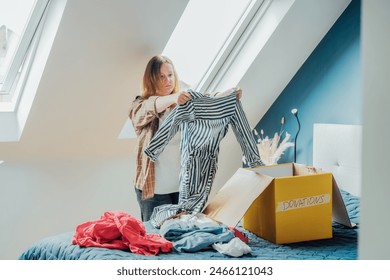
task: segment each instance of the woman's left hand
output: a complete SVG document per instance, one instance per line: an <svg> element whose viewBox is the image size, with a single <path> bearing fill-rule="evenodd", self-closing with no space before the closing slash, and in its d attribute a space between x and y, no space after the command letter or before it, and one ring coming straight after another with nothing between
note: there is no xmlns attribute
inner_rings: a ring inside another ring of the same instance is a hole
<svg viewBox="0 0 390 280"><path fill-rule="evenodd" d="M242 95L242 89L240 87L236 87L232 89L236 92L236 96L238 100L241 99Z"/></svg>

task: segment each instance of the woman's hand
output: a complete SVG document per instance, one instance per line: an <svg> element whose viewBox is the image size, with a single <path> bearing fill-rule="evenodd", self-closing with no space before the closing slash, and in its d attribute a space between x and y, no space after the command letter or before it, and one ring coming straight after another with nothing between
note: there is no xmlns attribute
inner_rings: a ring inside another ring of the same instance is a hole
<svg viewBox="0 0 390 280"><path fill-rule="evenodd" d="M236 93L236 96L238 100L241 99L242 95L242 89L239 87L232 87L234 88L229 88L229 89L222 92L219 92L215 94L215 97L222 97L227 96L233 93L233 92Z"/></svg>
<svg viewBox="0 0 390 280"><path fill-rule="evenodd" d="M191 99L191 95L187 92L184 91L177 93L178 97L177 95L176 103L179 105L183 105L188 101Z"/></svg>
<svg viewBox="0 0 390 280"><path fill-rule="evenodd" d="M160 113L164 111L169 107L175 104L182 105L184 105L187 101L191 99L191 95L187 92L182 91L182 92L170 94L169 95L161 96L160 97L156 99L156 109L157 113Z"/></svg>
<svg viewBox="0 0 390 280"><path fill-rule="evenodd" d="M234 89L232 90L236 92L236 96L238 100L241 99L242 95L242 89L239 87L234 87L236 88L232 88Z"/></svg>

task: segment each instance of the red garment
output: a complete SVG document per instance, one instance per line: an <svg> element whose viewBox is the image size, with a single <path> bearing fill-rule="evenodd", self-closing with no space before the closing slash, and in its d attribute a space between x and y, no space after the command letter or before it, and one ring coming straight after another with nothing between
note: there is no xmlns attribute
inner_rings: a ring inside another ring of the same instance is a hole
<svg viewBox="0 0 390 280"><path fill-rule="evenodd" d="M147 234L143 223L125 212L115 211L117 212L105 212L102 217L98 220L86 222L77 226L76 231L72 239L72 244L77 244L83 247L101 247L105 248L125 250L129 249L133 253L148 255L156 255L160 252L170 252L173 246L171 242L165 239L158 234Z"/></svg>
<svg viewBox="0 0 390 280"><path fill-rule="evenodd" d="M249 241L249 240L245 234L246 233L241 232L241 231L234 227L227 227L234 232L234 236L237 237L243 241L243 242L248 243Z"/></svg>

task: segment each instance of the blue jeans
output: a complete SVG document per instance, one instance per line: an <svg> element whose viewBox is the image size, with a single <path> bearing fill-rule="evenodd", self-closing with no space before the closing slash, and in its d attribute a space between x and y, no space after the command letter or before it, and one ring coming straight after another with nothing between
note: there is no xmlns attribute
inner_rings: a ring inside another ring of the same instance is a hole
<svg viewBox="0 0 390 280"><path fill-rule="evenodd" d="M166 194L154 194L154 196L153 197L148 199L142 200L142 191L136 188L135 187L135 191L137 196L137 200L139 204L141 212L141 218L143 222L148 221L149 221L153 211L155 207L166 204L178 204L179 194L179 192L172 193Z"/></svg>

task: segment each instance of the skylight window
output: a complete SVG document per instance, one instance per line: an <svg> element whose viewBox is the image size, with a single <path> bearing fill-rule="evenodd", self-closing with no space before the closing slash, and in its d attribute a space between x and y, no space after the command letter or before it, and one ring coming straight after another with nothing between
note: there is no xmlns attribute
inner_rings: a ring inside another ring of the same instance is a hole
<svg viewBox="0 0 390 280"><path fill-rule="evenodd" d="M28 55L33 49L33 41L37 34L38 27L49 0L1 0L0 3L0 102L11 102L16 86L19 81L23 69L26 68L25 62Z"/></svg>
<svg viewBox="0 0 390 280"><path fill-rule="evenodd" d="M182 16L170 38L163 52L163 54L171 58L174 63L180 79L194 89L199 90L206 90L208 84L237 42L243 30L248 24L257 8L261 5L263 1L255 0L216 0L212 1L206 0L190 0Z"/></svg>
<svg viewBox="0 0 390 280"><path fill-rule="evenodd" d="M182 90L190 88L202 92L213 91L216 89L209 87L220 69L224 64L240 39L243 33L249 25L254 16L262 5L265 0L194 0L190 0L178 23L162 53L172 60L182 84ZM131 138L135 138L136 135L129 119L128 118L119 136L120 139Z"/></svg>
<svg viewBox="0 0 390 280"><path fill-rule="evenodd" d="M1 72L0 95L0 142L19 141L22 134L32 106L52 45L66 5L66 1L36 0L0 0L0 27L4 26L1 38L1 55L0 60Z"/></svg>

